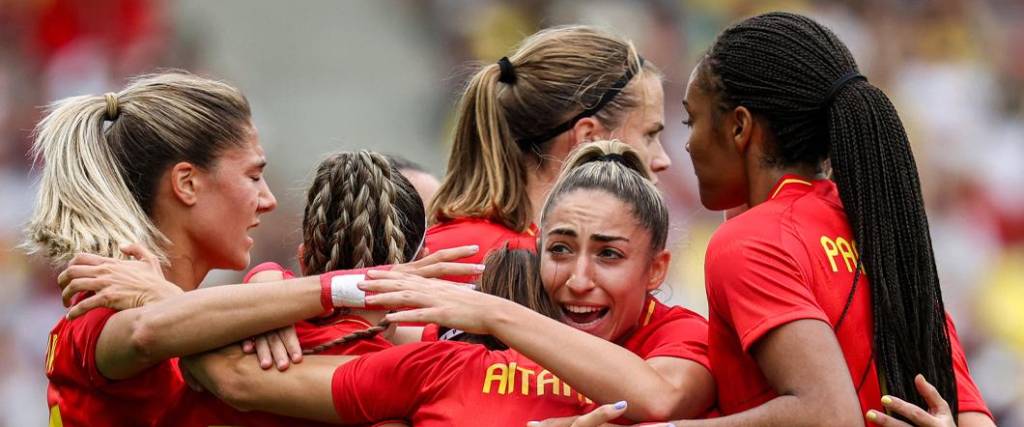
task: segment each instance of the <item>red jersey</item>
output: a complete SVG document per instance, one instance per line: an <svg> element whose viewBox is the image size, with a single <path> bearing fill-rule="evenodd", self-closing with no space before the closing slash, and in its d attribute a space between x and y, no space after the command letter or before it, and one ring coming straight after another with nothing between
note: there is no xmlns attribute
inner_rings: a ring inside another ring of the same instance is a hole
<svg viewBox="0 0 1024 427"><path fill-rule="evenodd" d="M269 426L326 426L327 424L257 411L243 412L235 409L206 392L196 392L187 388L171 406L164 417L157 425L165 427L204 427L222 425L253 427ZM354 332L367 329L372 326L359 316L344 316L335 320L332 324L319 326L307 321L298 322L295 326L297 335L302 347L306 349L330 342ZM360 340L330 347L317 354L328 355L359 355L376 352L393 346L379 335L369 339ZM283 272L284 279L294 278L294 274L275 263L263 263L252 269L245 277L244 281L249 282L256 273L270 270Z"/></svg>
<svg viewBox="0 0 1024 427"><path fill-rule="evenodd" d="M96 364L96 349L99 336L106 323L117 311L106 308L96 308L73 320L61 319L51 331L45 365L46 375L48 379L47 402L49 409L49 426L112 426L132 427L137 426L151 426L174 398L184 390L184 382L176 366L176 359L167 360L151 367L130 378L121 380L109 380L100 373Z"/></svg>
<svg viewBox="0 0 1024 427"><path fill-rule="evenodd" d="M332 392L336 410L344 423L363 423L387 419L405 419L417 427L446 426L524 426L528 421L581 414L590 401L549 372L513 350L490 351L481 345L448 341L436 342L407 344L362 357L339 367L333 376Z"/></svg>
<svg viewBox="0 0 1024 427"><path fill-rule="evenodd" d="M727 415L755 407L777 396L761 372L749 351L758 340L777 327L801 319L821 320L833 327L858 394L863 413L869 409L883 410L880 403L881 392L873 356L873 316L869 282L865 274L860 276L849 310L837 330L836 326L850 296L858 254L835 184L829 180L810 181L794 176L786 176L773 188L767 201L724 223L714 234L707 250L705 272L709 309L709 349L712 372L717 384L719 409ZM969 375L954 329L950 327L961 412L975 411L990 414Z"/></svg>
<svg viewBox="0 0 1024 427"><path fill-rule="evenodd" d="M444 222L429 227L425 236L425 247L432 253L445 249L467 245L479 245L480 251L473 255L457 261L465 263L483 263L486 257L492 250L503 248L507 243L510 249L525 249L536 252L537 227L533 224L522 234L497 223L485 219L465 217ZM471 276L451 276L444 279L460 282L471 283L475 277Z"/></svg>
<svg viewBox="0 0 1024 427"><path fill-rule="evenodd" d="M531 420L582 414L598 406L546 370L514 350L488 351L484 346L448 341L407 345L365 357L342 366L335 372L332 389L337 412L344 422L363 422L389 418L405 418L415 426L481 425L480 414L487 414L486 425L521 426ZM691 360L707 367L707 322L698 314L680 307L668 307L651 297L646 301L638 329L620 341L620 345L644 359L656 357L676 357Z"/></svg>
<svg viewBox="0 0 1024 427"><path fill-rule="evenodd" d="M656 357L674 357L693 361L711 370L708 355L708 322L699 314L679 306L667 306L649 295L640 319L639 327L618 342L623 347L645 360Z"/></svg>

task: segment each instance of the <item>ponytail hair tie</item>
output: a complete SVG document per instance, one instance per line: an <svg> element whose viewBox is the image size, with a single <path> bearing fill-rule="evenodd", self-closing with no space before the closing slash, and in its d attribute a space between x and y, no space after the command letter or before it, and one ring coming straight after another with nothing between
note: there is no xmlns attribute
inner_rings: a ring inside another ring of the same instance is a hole
<svg viewBox="0 0 1024 427"><path fill-rule="evenodd" d="M849 83L855 80L862 80L867 81L866 77L854 70L843 75L834 82L822 102L822 108L826 109L833 103L834 99L843 88Z"/></svg>
<svg viewBox="0 0 1024 427"><path fill-rule="evenodd" d="M500 69L500 75L498 81L504 83L511 85L515 83L516 79L515 71L513 65L507 57L502 57L497 63Z"/></svg>
<svg viewBox="0 0 1024 427"><path fill-rule="evenodd" d="M595 161L609 162L613 162L622 164L628 166L627 160L622 154L616 153L607 153L609 154L604 154L595 158Z"/></svg>
<svg viewBox="0 0 1024 427"><path fill-rule="evenodd" d="M104 95L105 99L106 106L105 119L109 121L114 121L119 115L119 103L117 93L109 92Z"/></svg>

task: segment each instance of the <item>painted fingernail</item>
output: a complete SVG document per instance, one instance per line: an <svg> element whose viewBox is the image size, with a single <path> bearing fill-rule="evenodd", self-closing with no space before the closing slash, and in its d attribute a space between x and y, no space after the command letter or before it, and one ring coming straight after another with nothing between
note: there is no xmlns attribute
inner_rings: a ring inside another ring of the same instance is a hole
<svg viewBox="0 0 1024 427"><path fill-rule="evenodd" d="M626 408L627 404L627 402L625 401L620 401L618 402L617 402L613 405L614 409L619 410Z"/></svg>
<svg viewBox="0 0 1024 427"><path fill-rule="evenodd" d="M876 421L877 417L878 417L876 412L872 410L869 410L866 415L867 419L871 421Z"/></svg>
<svg viewBox="0 0 1024 427"><path fill-rule="evenodd" d="M527 423L527 427L538 427L540 426L540 422L536 421L530 421Z"/></svg>
<svg viewBox="0 0 1024 427"><path fill-rule="evenodd" d="M479 251L479 246L477 245L471 245L470 248L473 252L475 252Z"/></svg>
<svg viewBox="0 0 1024 427"><path fill-rule="evenodd" d="M881 398L881 400L882 404L887 406L891 404L892 404L893 400L890 396L886 395Z"/></svg>

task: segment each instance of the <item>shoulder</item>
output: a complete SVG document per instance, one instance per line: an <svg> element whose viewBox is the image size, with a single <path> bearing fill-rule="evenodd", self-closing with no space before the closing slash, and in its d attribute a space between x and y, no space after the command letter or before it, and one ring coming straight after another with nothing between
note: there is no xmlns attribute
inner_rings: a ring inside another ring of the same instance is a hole
<svg viewBox="0 0 1024 427"><path fill-rule="evenodd" d="M645 359L656 357L673 357L691 359L707 367L708 322L702 315L682 307L665 305L651 296L645 303L640 326L623 344L625 348Z"/></svg>
<svg viewBox="0 0 1024 427"><path fill-rule="evenodd" d="M723 268L726 272L746 268L750 263L766 260L770 262L773 258L783 257L787 251L785 235L786 227L779 214L778 206L758 206L736 217L723 223L713 235L709 243L705 258L706 275L710 277L720 273Z"/></svg>
<svg viewBox="0 0 1024 427"><path fill-rule="evenodd" d="M535 246L535 238L530 231L521 233L497 223L481 218L460 218L433 225L426 231L426 246L432 251L459 246L475 244L480 246L481 259L489 251L500 247L508 243L512 248L531 249Z"/></svg>
<svg viewBox="0 0 1024 427"><path fill-rule="evenodd" d="M62 318L55 326L52 331L52 335L65 336L75 339L75 344L86 344L78 341L82 338L87 337L96 338L105 326L107 321L118 312L109 308L101 307L90 310L79 317L70 320L66 318ZM65 344L69 344L65 340Z"/></svg>
<svg viewBox="0 0 1024 427"><path fill-rule="evenodd" d="M522 234L501 224L482 218L476 218L466 217L447 221L433 225L426 232L427 236L456 236L479 237L485 236L506 237L512 237Z"/></svg>

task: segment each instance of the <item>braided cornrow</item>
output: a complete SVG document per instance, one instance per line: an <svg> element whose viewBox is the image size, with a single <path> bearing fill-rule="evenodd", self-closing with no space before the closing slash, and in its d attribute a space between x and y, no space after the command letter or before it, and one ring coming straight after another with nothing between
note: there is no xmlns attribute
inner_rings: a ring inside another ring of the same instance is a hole
<svg viewBox="0 0 1024 427"><path fill-rule="evenodd" d="M392 208L392 196L395 192L395 186L392 180L392 170L397 171L397 168L392 168L387 157L380 155L376 155L371 158L377 167L373 169L374 178L380 182L380 187L386 189L379 194L378 205L382 215L384 233L388 250L388 263L400 263L403 256L403 250L407 243L405 237L399 228L401 220L399 212Z"/></svg>
<svg viewBox="0 0 1024 427"><path fill-rule="evenodd" d="M383 319L375 325L366 329L353 332L347 335L307 349L303 349L303 354L316 354L338 345L342 345L351 342L371 338L379 334L388 329L391 324L387 319Z"/></svg>
<svg viewBox="0 0 1024 427"><path fill-rule="evenodd" d="M414 258L423 239L426 221L422 202L413 187L383 155L363 150L356 152L341 152L330 156L321 162L309 190L303 221L303 251L302 255L303 275L318 274L333 270L365 267L406 262ZM388 322L382 322L375 326L318 346L306 351L316 353L337 345L374 336L387 328Z"/></svg>
<svg viewBox="0 0 1024 427"><path fill-rule="evenodd" d="M874 355L880 378L889 393L926 408L912 381L919 372L935 385L956 415L959 409L942 298L917 171L906 133L893 105L882 91L863 80L852 80L837 91L833 100L825 99L835 81L859 69L847 48L832 32L809 18L789 13L771 13L750 18L722 32L702 62L698 84L716 98L720 110L742 106L765 119L775 137L773 150L766 161L777 166L816 165L829 158L834 177L861 256L861 263L870 282L874 323Z"/></svg>

